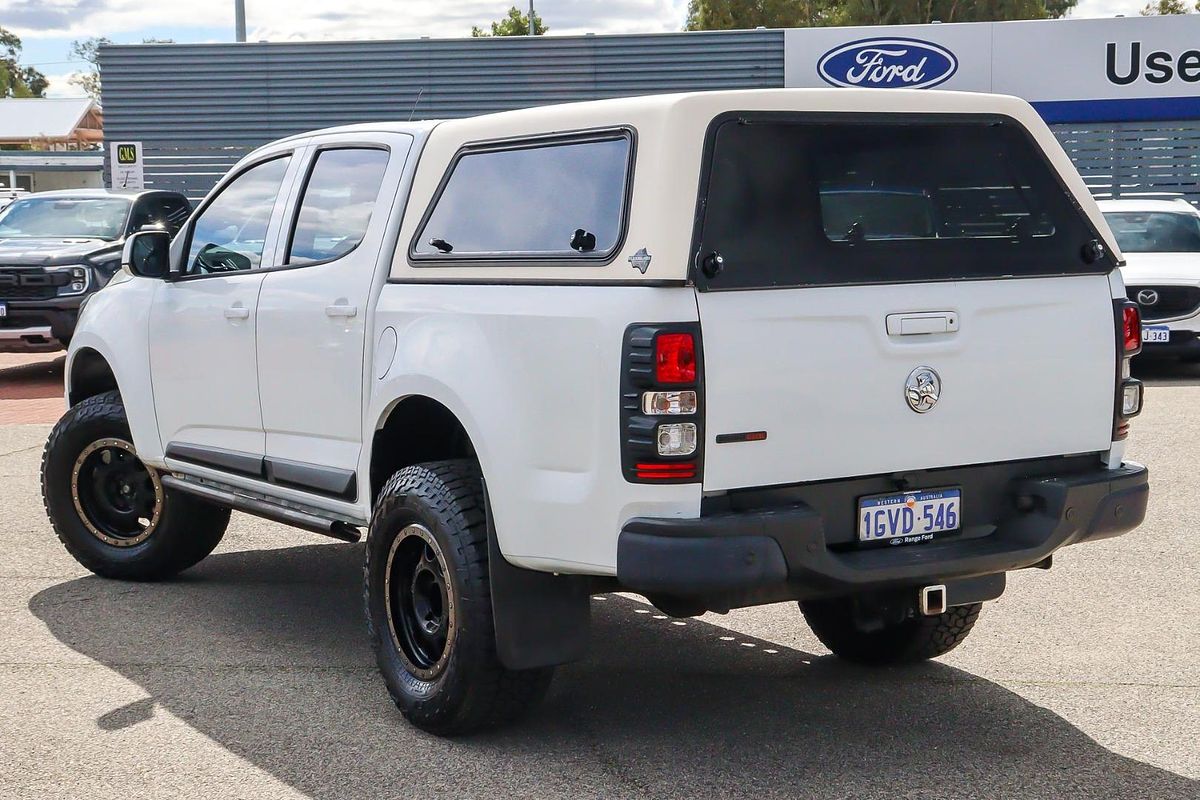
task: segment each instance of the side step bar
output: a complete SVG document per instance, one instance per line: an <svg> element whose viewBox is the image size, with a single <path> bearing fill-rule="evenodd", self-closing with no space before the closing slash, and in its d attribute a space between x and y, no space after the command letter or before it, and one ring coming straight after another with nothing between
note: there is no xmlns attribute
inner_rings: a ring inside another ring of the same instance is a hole
<svg viewBox="0 0 1200 800"><path fill-rule="evenodd" d="M357 527L345 521L325 517L318 509L302 510L265 499L253 497L206 483L202 483L173 475L163 474L160 479L164 487L196 496L218 505L312 532L328 536L346 542L354 543L360 541L361 535Z"/></svg>

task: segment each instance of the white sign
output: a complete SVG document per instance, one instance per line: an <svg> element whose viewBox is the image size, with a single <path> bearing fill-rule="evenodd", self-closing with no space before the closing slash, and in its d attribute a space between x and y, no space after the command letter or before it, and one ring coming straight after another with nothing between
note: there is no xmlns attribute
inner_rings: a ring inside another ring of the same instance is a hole
<svg viewBox="0 0 1200 800"><path fill-rule="evenodd" d="M1030 101L1048 121L1079 121L1200 118L1200 15L835 28L786 29L785 34L785 87L855 86L881 88L932 88L1012 94Z"/></svg>
<svg viewBox="0 0 1200 800"><path fill-rule="evenodd" d="M111 142L110 161L111 188L138 189L144 189L143 158L143 147L140 141Z"/></svg>

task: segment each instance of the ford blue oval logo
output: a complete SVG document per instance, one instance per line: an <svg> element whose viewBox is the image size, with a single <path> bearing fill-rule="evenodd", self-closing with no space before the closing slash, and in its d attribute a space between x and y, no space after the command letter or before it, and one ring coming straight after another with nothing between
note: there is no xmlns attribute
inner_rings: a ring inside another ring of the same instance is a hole
<svg viewBox="0 0 1200 800"><path fill-rule="evenodd" d="M950 51L939 45L921 40L902 38L874 38L847 43L825 53L818 62L817 69L823 80L835 86L865 88L927 88L939 85L953 76L958 67L958 60Z"/></svg>

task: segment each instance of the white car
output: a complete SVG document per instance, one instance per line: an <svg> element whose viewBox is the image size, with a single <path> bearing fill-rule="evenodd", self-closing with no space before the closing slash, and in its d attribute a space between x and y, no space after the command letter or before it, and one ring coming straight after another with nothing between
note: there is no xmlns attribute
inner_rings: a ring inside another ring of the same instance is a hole
<svg viewBox="0 0 1200 800"><path fill-rule="evenodd" d="M1124 460L1125 440L1143 392L1127 368L1141 344L1137 307L1125 299L1116 243L1083 182L1037 112L1018 98L923 91L830 89L717 92L608 100L440 122L363 124L293 136L254 151L219 183L171 243L166 232L136 232L124 246L125 271L85 306L66 364L68 410L49 437L42 466L45 503L57 534L80 563L103 576L131 580L163 578L200 562L221 540L232 508L353 542L367 528L364 605L378 664L392 698L411 722L435 733L460 733L511 719L545 691L554 666L585 654L593 592L634 591L676 617L788 600L837 656L877 665L936 657L962 642L1012 570L1048 566L1059 547L1124 534L1143 520L1149 490L1146 469Z"/></svg>
<svg viewBox="0 0 1200 800"><path fill-rule="evenodd" d="M1143 322L1144 357L1177 357L1189 361L1200 360L1200 210L1183 198L1165 199L1137 198L1099 201L1099 205L1127 261L1121 270L1129 298L1140 305Z"/></svg>

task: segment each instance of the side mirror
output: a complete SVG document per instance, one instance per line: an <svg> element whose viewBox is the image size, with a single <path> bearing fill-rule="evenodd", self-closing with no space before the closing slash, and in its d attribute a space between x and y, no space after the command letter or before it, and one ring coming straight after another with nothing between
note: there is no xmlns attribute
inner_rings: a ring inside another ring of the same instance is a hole
<svg viewBox="0 0 1200 800"><path fill-rule="evenodd" d="M170 267L170 234L164 230L143 230L132 234L125 240L122 256L122 266L128 268L135 276L157 279L165 279L168 275Z"/></svg>

